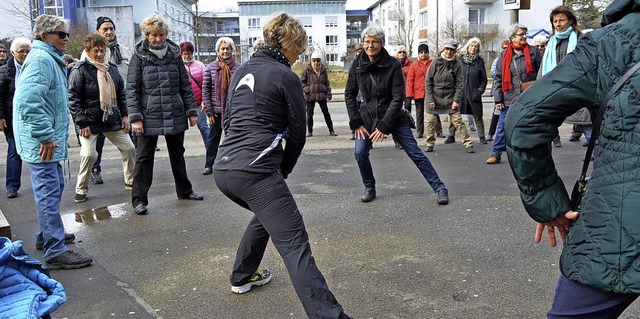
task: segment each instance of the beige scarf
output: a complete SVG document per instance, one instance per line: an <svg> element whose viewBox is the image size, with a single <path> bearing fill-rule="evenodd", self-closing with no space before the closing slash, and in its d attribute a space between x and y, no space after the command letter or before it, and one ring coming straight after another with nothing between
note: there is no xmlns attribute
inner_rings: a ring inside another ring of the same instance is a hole
<svg viewBox="0 0 640 319"><path fill-rule="evenodd" d="M100 107L103 112L103 122L107 122L108 116L113 114L112 108L117 105L117 97L114 83L112 78L108 71L109 67L109 63L102 63L94 61L91 58L87 57L87 61L97 68L97 74L99 93L100 103Z"/></svg>

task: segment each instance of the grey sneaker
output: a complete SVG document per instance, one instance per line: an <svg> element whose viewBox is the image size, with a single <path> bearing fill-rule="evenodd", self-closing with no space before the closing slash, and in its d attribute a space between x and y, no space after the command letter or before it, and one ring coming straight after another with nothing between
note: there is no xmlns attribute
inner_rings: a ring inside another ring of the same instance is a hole
<svg viewBox="0 0 640 319"><path fill-rule="evenodd" d="M65 232L64 239L65 244L69 244L75 241L76 237L73 233L66 233ZM36 242L35 245L36 249L39 250L43 250L44 246L44 243L42 242Z"/></svg>
<svg viewBox="0 0 640 319"><path fill-rule="evenodd" d="M231 289L233 293L242 294L250 291L253 286L261 286L265 285L270 282L272 277L270 273L269 269L265 269L261 270L258 270L254 273L249 282L241 286L232 286Z"/></svg>
<svg viewBox="0 0 640 319"><path fill-rule="evenodd" d="M93 262L92 258L84 256L78 253L71 250L67 250L67 251L46 261L45 262L47 268L52 269L74 269L81 268L89 266Z"/></svg>
<svg viewBox="0 0 640 319"><path fill-rule="evenodd" d="M93 184L103 184L104 182L100 172L96 170L92 170L90 178L90 183Z"/></svg>

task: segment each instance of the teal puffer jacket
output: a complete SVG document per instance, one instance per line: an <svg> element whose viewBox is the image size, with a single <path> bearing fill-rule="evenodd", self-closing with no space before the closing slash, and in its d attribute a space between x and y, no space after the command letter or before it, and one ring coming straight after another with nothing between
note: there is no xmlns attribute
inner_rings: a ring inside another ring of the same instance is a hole
<svg viewBox="0 0 640 319"><path fill-rule="evenodd" d="M594 111L618 79L640 59L638 27L640 23L640 0L616 0L606 10L602 22L604 28L586 34L579 42L576 49L565 57L556 68L540 79L524 93L510 110L505 122L507 148L510 164L519 186L522 201L528 214L537 222L547 222L570 210L570 200L565 186L556 172L549 144L558 133L558 127L564 119L585 105ZM579 208L580 215L570 228L560 261L562 273L570 279L601 290L619 293L640 293L640 178L640 73L636 73L610 100L603 119L598 156L595 162L592 175ZM576 162L576 176L582 166Z"/></svg>
<svg viewBox="0 0 640 319"><path fill-rule="evenodd" d="M14 114L13 123L15 140L17 151L24 162L31 163L43 163L38 153L42 144L54 141L58 144L51 162L63 161L67 158L69 117L67 81L67 68L61 57L51 45L39 40L34 40L32 49L24 62L22 71L17 84L13 102L14 108Z"/></svg>

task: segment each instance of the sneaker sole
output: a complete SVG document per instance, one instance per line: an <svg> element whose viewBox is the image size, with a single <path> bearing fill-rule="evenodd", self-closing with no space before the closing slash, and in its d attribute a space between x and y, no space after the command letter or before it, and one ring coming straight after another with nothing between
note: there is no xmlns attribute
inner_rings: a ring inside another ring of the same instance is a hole
<svg viewBox="0 0 640 319"><path fill-rule="evenodd" d="M84 199L80 200L74 199L75 204L76 203L80 203L88 201L87 200L86 196Z"/></svg>
<svg viewBox="0 0 640 319"><path fill-rule="evenodd" d="M248 283L242 286L232 286L231 289L232 292L238 294L242 294L250 291L253 286L263 286L270 282L272 276L270 276L266 278L265 279Z"/></svg>
<svg viewBox="0 0 640 319"><path fill-rule="evenodd" d="M61 269L76 269L85 267L90 266L93 260L91 260L83 263L74 264L54 263L49 263L45 262L46 267L52 270Z"/></svg>

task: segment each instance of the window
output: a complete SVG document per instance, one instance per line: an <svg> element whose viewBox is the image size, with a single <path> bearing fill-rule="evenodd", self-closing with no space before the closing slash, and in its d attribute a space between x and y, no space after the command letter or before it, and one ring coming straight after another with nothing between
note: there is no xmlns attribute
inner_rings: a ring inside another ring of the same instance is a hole
<svg viewBox="0 0 640 319"><path fill-rule="evenodd" d="M248 21L248 28L251 29L258 29L261 27L260 24L260 18L249 18Z"/></svg>
<svg viewBox="0 0 640 319"><path fill-rule="evenodd" d="M325 57L326 62L338 62L338 54L333 53L331 54L326 54Z"/></svg>
<svg viewBox="0 0 640 319"><path fill-rule="evenodd" d="M419 17L420 25L421 28L426 29L428 28L428 12L426 11L422 12L421 12Z"/></svg>
<svg viewBox="0 0 640 319"><path fill-rule="evenodd" d="M485 14L485 9L483 8L470 8L469 11L469 23L478 25L480 24L484 24Z"/></svg>
<svg viewBox="0 0 640 319"><path fill-rule="evenodd" d="M63 0L45 0L44 3L44 12L45 14L54 15L62 17L64 16L64 9Z"/></svg>
<svg viewBox="0 0 640 319"><path fill-rule="evenodd" d="M299 19L301 23L302 23L304 28L312 28L312 18L310 17L302 17Z"/></svg>
<svg viewBox="0 0 640 319"><path fill-rule="evenodd" d="M338 17L336 16L326 16L325 19L325 27L328 28L337 28L338 26Z"/></svg>
<svg viewBox="0 0 640 319"><path fill-rule="evenodd" d="M248 39L249 45L249 46L253 46L255 42L260 38L257 37L252 37Z"/></svg>
<svg viewBox="0 0 640 319"><path fill-rule="evenodd" d="M331 36L326 36L326 44L327 46L331 46L338 45L338 36L334 35L329 35Z"/></svg>
<svg viewBox="0 0 640 319"><path fill-rule="evenodd" d="M312 36L308 36L308 47L313 47L313 41Z"/></svg>

